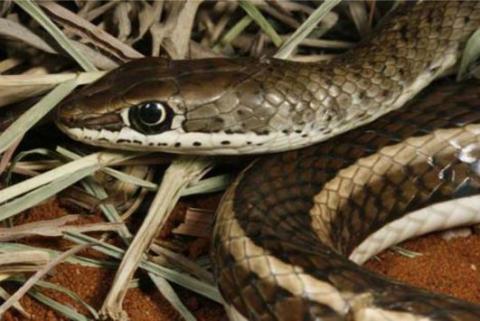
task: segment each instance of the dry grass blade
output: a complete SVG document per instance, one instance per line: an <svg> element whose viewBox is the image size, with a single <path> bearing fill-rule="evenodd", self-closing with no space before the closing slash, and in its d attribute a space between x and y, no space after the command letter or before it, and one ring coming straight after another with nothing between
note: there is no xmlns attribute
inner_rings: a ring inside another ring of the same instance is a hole
<svg viewBox="0 0 480 321"><path fill-rule="evenodd" d="M22 251L37 251L42 253L51 259L56 257L62 254L62 252L46 248L37 247L26 245L21 243L5 242L0 242L0 251L14 253ZM112 261L98 260L94 259L80 256L70 256L65 261L66 263L77 264L88 267L107 268L111 268L117 265ZM72 233L76 233L74 232L67 232L64 234ZM0 276L0 281L2 280Z"/></svg>
<svg viewBox="0 0 480 321"><path fill-rule="evenodd" d="M0 219L6 219L18 214L27 209L32 207L49 198L85 177L92 174L92 168L85 168L74 173L55 180L45 185L0 206ZM14 185L12 187L14 188L18 185Z"/></svg>
<svg viewBox="0 0 480 321"><path fill-rule="evenodd" d="M183 191L182 196L186 196L198 194L203 194L216 192L224 190L232 180L232 175L218 175L220 176L209 177L211 178L204 179L195 184L191 185Z"/></svg>
<svg viewBox="0 0 480 321"><path fill-rule="evenodd" d="M45 75L0 75L0 87L34 86L48 86L52 87L63 83L71 80L75 80L77 85L84 85L92 82L96 80L106 73L102 71L96 71L94 72L72 73L47 74Z"/></svg>
<svg viewBox="0 0 480 321"><path fill-rule="evenodd" d="M214 212L210 210L206 210L198 208L187 208L185 216L184 221L172 230L172 233L177 234L181 234L189 236L199 237L203 237L208 238L211 234L213 230L213 226Z"/></svg>
<svg viewBox="0 0 480 321"><path fill-rule="evenodd" d="M96 46L102 49L123 61L127 61L131 59L140 58L144 56L137 51L88 21L75 14L56 3L52 2L45 2L43 1L39 3L53 18L58 20L58 23L64 25L79 35L91 41Z"/></svg>
<svg viewBox="0 0 480 321"><path fill-rule="evenodd" d="M280 49L279 49L275 55L275 57L281 59L285 59L289 57L295 49L300 42L307 37L318 24L337 4L341 2L341 0L327 0L321 4L308 18L292 35L288 40L284 42Z"/></svg>
<svg viewBox="0 0 480 321"><path fill-rule="evenodd" d="M148 273L159 291L170 304L172 304L185 320L186 321L194 321L198 320L195 317L182 302L168 281L163 278L156 276L151 273Z"/></svg>
<svg viewBox="0 0 480 321"><path fill-rule="evenodd" d="M44 266L48 262L50 258L48 254L42 251L32 250L24 250L12 252L8 251L4 251L2 248L2 252L0 252L0 274L21 272L28 271L36 271L39 267Z"/></svg>
<svg viewBox="0 0 480 321"><path fill-rule="evenodd" d="M100 208L109 222L117 223L121 224L118 235L121 237L125 244L129 244L129 241L132 235L128 229L123 223L122 219L120 215L116 209L112 204L101 204ZM108 198L108 195L104 188L90 178L83 182L85 190L99 199L103 200Z"/></svg>
<svg viewBox="0 0 480 321"><path fill-rule="evenodd" d="M73 91L77 84L73 79L58 86L48 94L21 116L5 131L0 136L0 153L4 152L8 148L20 137L22 136L34 125L42 118L59 102L71 92Z"/></svg>
<svg viewBox="0 0 480 321"><path fill-rule="evenodd" d="M37 176L23 181L15 185L6 188L0 191L0 203L9 202L0 206L0 220L3 220L16 214L27 208L35 205L81 179L110 164L133 157L134 154L115 152L105 152L92 154L83 158L69 163ZM30 191L28 195L20 196Z"/></svg>
<svg viewBox="0 0 480 321"><path fill-rule="evenodd" d="M228 317L229 320L232 321L249 321L244 317L231 305L225 303L224 306L224 308Z"/></svg>
<svg viewBox="0 0 480 321"><path fill-rule="evenodd" d="M184 2L183 6L176 17L172 21L174 27L171 32L168 39L168 43L165 43L164 46L169 46L175 49L170 52L170 56L174 59L185 59L187 56L191 34L193 24L198 7L202 1L198 0L196 1L190 1Z"/></svg>
<svg viewBox="0 0 480 321"><path fill-rule="evenodd" d="M459 69L457 76L457 80L461 80L465 78L469 67L474 62L480 57L480 28L471 36L466 45L464 52L463 52Z"/></svg>
<svg viewBox="0 0 480 321"><path fill-rule="evenodd" d="M60 236L62 235L61 228L68 223L75 221L79 217L76 215L70 215L51 220L34 222L8 228L0 228L0 241L4 242L7 241L21 238L26 236L35 234L40 235L51 235Z"/></svg>
<svg viewBox="0 0 480 321"><path fill-rule="evenodd" d="M58 167L52 170L9 187L5 188L0 191L0 203L3 203L41 186L49 183L57 179L60 179L73 173L85 169L89 169L92 173L98 169L123 160L129 159L135 156L134 154L123 152L110 152L106 151L92 154Z"/></svg>
<svg viewBox="0 0 480 321"><path fill-rule="evenodd" d="M206 173L212 164L208 159L204 158L183 156L176 159L166 171L159 189L146 217L136 235L125 254L120 265L109 293L102 306L101 313L116 320L121 320L127 317L122 308L123 300L129 283L146 250L151 243L153 238L165 223L169 214L180 197L182 192L188 185L197 180Z"/></svg>
<svg viewBox="0 0 480 321"><path fill-rule="evenodd" d="M31 320L32 316L26 312L22 305L18 302L17 301L14 305L13 303L13 308L14 308L24 317ZM7 291L0 287L0 299L1 297L4 301L7 300L10 296L10 295Z"/></svg>
<svg viewBox="0 0 480 321"><path fill-rule="evenodd" d="M112 204L101 204L99 207L105 215L109 222L118 223L120 224L119 231L119 236L122 237L125 243L128 244L131 234L123 223L123 221L116 209ZM103 187L93 180L89 178L83 182L84 187L87 192L91 195L95 196L98 200L104 200L108 198L108 194ZM80 156L62 147L58 147L57 152L67 157L68 158L77 160L80 159ZM112 175L112 172L116 173L118 172L105 166L104 168L99 169ZM135 156L142 156L142 153L136 153ZM123 178L128 175L119 175Z"/></svg>
<svg viewBox="0 0 480 321"><path fill-rule="evenodd" d="M366 37L370 33L371 29L370 20L367 11L365 2L356 1L352 1L348 3L349 11L353 21L355 24L359 33L362 38Z"/></svg>
<svg viewBox="0 0 480 321"><path fill-rule="evenodd" d="M413 258L424 255L421 253L409 250L399 246L393 246L391 249L401 255L409 258Z"/></svg>
<svg viewBox="0 0 480 321"><path fill-rule="evenodd" d="M158 185L154 183L126 173L112 168L107 167L102 169L102 171L123 182L134 185L139 186L146 188L150 190L156 190L158 187ZM79 159L81 156L61 147L57 147L57 152L71 159ZM138 152L138 156L147 155L146 153L142 154Z"/></svg>
<svg viewBox="0 0 480 321"><path fill-rule="evenodd" d="M153 24L161 19L162 11L163 13L164 2L160 1L154 1L151 5L145 2L141 11L138 15L139 17L139 26L138 35L134 38L128 41L130 45L135 43L143 38Z"/></svg>
<svg viewBox="0 0 480 321"><path fill-rule="evenodd" d="M0 162L0 174L3 174L7 168L10 162L13 163L11 164L15 163L14 159L12 162L12 158L23 137L23 136L17 138L17 140L13 142L9 148L2 154ZM6 177L6 181L8 182L10 178L10 173L7 173Z"/></svg>
<svg viewBox="0 0 480 321"><path fill-rule="evenodd" d="M88 60L74 47L70 41L62 32L44 13L36 3L30 0L17 0L16 3L18 5L29 14L41 25L42 25L64 50L68 52L71 57L86 71L96 71L95 66Z"/></svg>
<svg viewBox="0 0 480 321"><path fill-rule="evenodd" d="M98 315L95 309L90 305L85 302L79 295L72 291L62 286L46 281L40 280L36 282L34 289L39 288L50 289L64 294L77 302L87 309L92 316L98 321ZM12 277L8 280L17 281L23 283L26 281L24 277Z"/></svg>
<svg viewBox="0 0 480 321"><path fill-rule="evenodd" d="M0 35L8 37L22 41L36 48L46 52L54 54L57 51L51 47L48 43L27 28L17 22L2 18L0 18Z"/></svg>
<svg viewBox="0 0 480 321"><path fill-rule="evenodd" d="M81 232L104 231L119 231L122 225L123 224L111 223L105 223L85 224L79 225L81 226L73 225L67 226L66 224L70 223L78 219L79 215L68 215L62 217L50 220L38 221L8 228L0 228L0 242L15 240L34 235L50 237L57 237L62 236L64 232L69 231Z"/></svg>
<svg viewBox="0 0 480 321"><path fill-rule="evenodd" d="M0 74L1 74L11 69L16 67L22 63L23 61L22 59L18 58L8 58L1 61L0 62Z"/></svg>
<svg viewBox="0 0 480 321"><path fill-rule="evenodd" d="M171 266L178 267L179 269L197 277L198 278L210 284L214 284L213 275L205 269L201 267L196 263L188 258L180 254L155 244L151 244L151 250L159 256L155 257L151 257L152 261L157 263L163 266Z"/></svg>
<svg viewBox="0 0 480 321"><path fill-rule="evenodd" d="M75 321L91 321L91 319L82 314L78 313L77 311L70 307L64 304L62 304L50 298L39 292L34 289L31 289L28 294L46 306L50 307L54 311L58 312L61 315L63 315L69 319Z"/></svg>
<svg viewBox="0 0 480 321"><path fill-rule="evenodd" d="M22 297L30 288L34 286L36 282L44 276L52 269L57 265L62 262L68 257L88 247L88 245L79 245L65 252L49 262L45 267L38 271L26 282L7 300L0 306L0 317Z"/></svg>
<svg viewBox="0 0 480 321"><path fill-rule="evenodd" d="M97 79L105 73L103 72L86 72L84 73L68 73L58 74L36 75L27 74L21 75L0 75L0 106L4 106L19 101L27 99L25 98L36 96L52 88L56 85L62 84L70 80L75 80L77 85L87 84Z"/></svg>

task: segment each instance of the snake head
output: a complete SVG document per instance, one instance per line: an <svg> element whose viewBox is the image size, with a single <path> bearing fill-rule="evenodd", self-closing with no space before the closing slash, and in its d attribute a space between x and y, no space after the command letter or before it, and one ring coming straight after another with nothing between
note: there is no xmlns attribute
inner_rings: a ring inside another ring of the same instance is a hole
<svg viewBox="0 0 480 321"><path fill-rule="evenodd" d="M95 82L75 92L64 100L57 109L56 121L60 128L74 138L81 140L88 140L93 144L97 143L102 146L102 142L123 143L113 140L122 130L130 128L141 133L153 133L158 127L149 128L148 123L160 112L165 112L162 130L167 130L173 115L181 113L181 109L175 110L170 106L177 106L173 101L179 89L174 79L164 72L168 69L168 61L161 59L146 58L132 61L110 72ZM147 123L142 127L143 118ZM155 77L160 73L164 77ZM105 133L110 136L102 137ZM164 106L162 111L159 106ZM157 104L159 108L155 111ZM159 118L156 122L160 122Z"/></svg>
<svg viewBox="0 0 480 321"><path fill-rule="evenodd" d="M100 79L76 92L58 106L56 122L61 129L73 138L90 144L123 149L161 151L177 153L214 154L263 153L300 147L312 141L304 138L305 117L313 115L305 111L305 100L296 98L305 85L300 82L292 83L293 79L285 73L286 63L278 60L227 59L215 58L211 59L170 61L151 57L132 61L110 72ZM290 68L297 68L290 63Z"/></svg>

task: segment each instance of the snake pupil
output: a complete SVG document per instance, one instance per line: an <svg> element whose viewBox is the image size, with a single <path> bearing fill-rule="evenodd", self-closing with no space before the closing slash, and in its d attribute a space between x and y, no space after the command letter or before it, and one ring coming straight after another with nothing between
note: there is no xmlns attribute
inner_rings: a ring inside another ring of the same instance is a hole
<svg viewBox="0 0 480 321"><path fill-rule="evenodd" d="M137 131L148 134L159 133L169 128L173 116L173 112L167 104L159 101L147 101L130 108L128 112L128 116L132 127Z"/></svg>
<svg viewBox="0 0 480 321"><path fill-rule="evenodd" d="M147 102L139 107L139 116L141 121L146 125L155 125L159 123L164 120L165 116L165 109L163 105L161 103L157 102Z"/></svg>

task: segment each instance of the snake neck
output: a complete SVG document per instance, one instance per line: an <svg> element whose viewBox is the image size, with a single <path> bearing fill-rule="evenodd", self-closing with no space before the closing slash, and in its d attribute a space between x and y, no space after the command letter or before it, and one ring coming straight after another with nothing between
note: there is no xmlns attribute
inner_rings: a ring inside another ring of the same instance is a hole
<svg viewBox="0 0 480 321"><path fill-rule="evenodd" d="M324 140L374 120L391 111L399 108L434 80L456 65L468 38L480 24L480 4L476 2L427 2L416 5L406 5L400 8L374 36L364 41L356 48L327 62L318 64L306 64L281 61L270 61L264 70L252 77L264 89L266 100L272 103L277 103L277 112L270 120L271 127L281 127L293 131L308 127L306 140L309 144Z"/></svg>

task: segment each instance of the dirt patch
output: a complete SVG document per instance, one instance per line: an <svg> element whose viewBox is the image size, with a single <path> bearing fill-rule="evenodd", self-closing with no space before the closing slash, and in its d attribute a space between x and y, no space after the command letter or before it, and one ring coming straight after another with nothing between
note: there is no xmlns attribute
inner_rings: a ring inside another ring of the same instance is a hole
<svg viewBox="0 0 480 321"><path fill-rule="evenodd" d="M412 258L408 258L390 250L385 251L379 255L380 261L373 259L365 264L368 268L378 273L384 274L392 278L436 292L451 295L458 298L475 303L480 304L480 236L474 235L463 238L457 238L447 241L442 239L437 233L406 242L400 246L412 251L422 253L422 255Z"/></svg>

